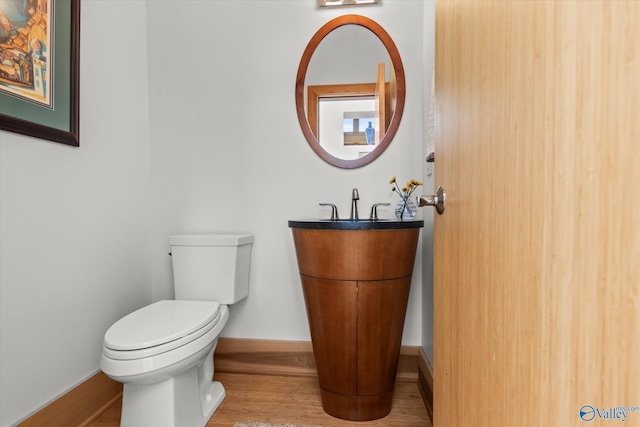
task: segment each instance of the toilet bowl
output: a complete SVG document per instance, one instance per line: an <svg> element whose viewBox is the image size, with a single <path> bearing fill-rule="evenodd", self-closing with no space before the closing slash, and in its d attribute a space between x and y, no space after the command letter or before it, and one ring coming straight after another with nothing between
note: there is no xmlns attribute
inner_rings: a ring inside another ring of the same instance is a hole
<svg viewBox="0 0 640 427"><path fill-rule="evenodd" d="M229 317L229 308L216 302L202 301L160 301L130 314L114 324L105 335L100 368L111 378L124 384L124 390L121 426L153 427L172 426L204 426L225 397L225 391L221 383L213 381L213 355L218 337Z"/></svg>
<svg viewBox="0 0 640 427"><path fill-rule="evenodd" d="M221 383L213 380L214 369L213 356L219 336L229 318L229 306L248 295L248 272L250 247L254 237L250 235L184 235L171 237L174 272L174 288L185 299L160 301L142 308L124 317L112 325L105 334L100 365L105 375L124 384L121 423L121 427L204 427L223 400L226 393Z"/></svg>

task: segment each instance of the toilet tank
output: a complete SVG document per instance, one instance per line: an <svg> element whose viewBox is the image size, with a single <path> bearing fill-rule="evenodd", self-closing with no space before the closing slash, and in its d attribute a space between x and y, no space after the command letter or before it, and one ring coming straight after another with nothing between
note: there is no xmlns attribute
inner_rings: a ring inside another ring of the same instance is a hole
<svg viewBox="0 0 640 427"><path fill-rule="evenodd" d="M247 296L249 287L249 273L251 249L254 238L252 234L191 234L169 236L169 244L171 248L174 280L175 300L201 300L216 301L222 304L233 304Z"/></svg>

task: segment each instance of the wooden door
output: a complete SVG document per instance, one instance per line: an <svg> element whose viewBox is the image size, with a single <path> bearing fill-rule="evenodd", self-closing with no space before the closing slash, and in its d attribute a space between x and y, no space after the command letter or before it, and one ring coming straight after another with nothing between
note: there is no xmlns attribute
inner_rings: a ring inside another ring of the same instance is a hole
<svg viewBox="0 0 640 427"><path fill-rule="evenodd" d="M436 10L436 183L447 190L446 212L435 220L434 361L434 427L581 426L588 420L602 421L626 408L626 425L640 425L640 1L460 1L438 1Z"/></svg>
<svg viewBox="0 0 640 427"><path fill-rule="evenodd" d="M386 94L387 88L385 77L385 63L379 63L376 76L375 93L375 112L377 123L377 127L378 129L375 136L375 144L378 144L382 136L386 134L386 130L387 98Z"/></svg>

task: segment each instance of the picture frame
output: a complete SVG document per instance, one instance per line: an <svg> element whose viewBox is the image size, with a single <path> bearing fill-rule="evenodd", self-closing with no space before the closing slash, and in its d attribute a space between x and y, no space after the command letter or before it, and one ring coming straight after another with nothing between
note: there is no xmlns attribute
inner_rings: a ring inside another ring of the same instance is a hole
<svg viewBox="0 0 640 427"><path fill-rule="evenodd" d="M23 2L29 6L26 13L32 17L37 13L51 15L47 18L52 24L47 30L52 29L51 46L45 46L46 52L44 59L50 90L50 105L35 102L27 96L18 96L10 92L13 82L3 74L0 89L0 129L76 147L80 146L79 129L79 60L80 38L80 0L27 0ZM24 57L32 59L35 48L30 40L27 47L17 48L5 37L5 43L0 42L0 55L10 49L21 54L20 49L24 50ZM19 30L26 34L30 31L31 21ZM27 73L34 70L30 68Z"/></svg>

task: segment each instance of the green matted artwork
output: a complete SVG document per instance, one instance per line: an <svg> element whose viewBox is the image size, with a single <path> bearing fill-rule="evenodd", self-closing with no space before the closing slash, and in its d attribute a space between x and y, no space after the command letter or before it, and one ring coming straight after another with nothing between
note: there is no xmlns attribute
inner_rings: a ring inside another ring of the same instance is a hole
<svg viewBox="0 0 640 427"><path fill-rule="evenodd" d="M0 129L73 146L79 146L79 80L80 0L0 0Z"/></svg>

